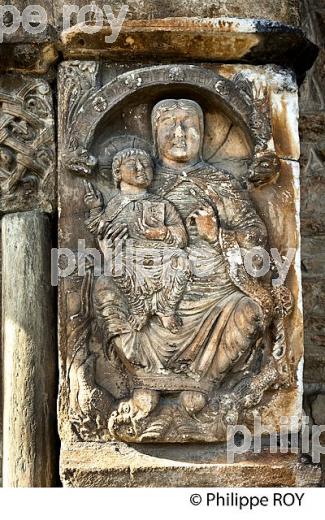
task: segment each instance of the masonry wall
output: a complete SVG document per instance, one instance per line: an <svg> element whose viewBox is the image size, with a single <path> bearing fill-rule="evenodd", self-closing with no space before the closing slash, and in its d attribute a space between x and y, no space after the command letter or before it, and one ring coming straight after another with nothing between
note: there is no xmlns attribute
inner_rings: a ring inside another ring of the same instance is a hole
<svg viewBox="0 0 325 520"><path fill-rule="evenodd" d="M305 361L304 376L305 396L304 403L305 411L309 415L311 424L325 425L325 88L325 5L323 0L303 0L302 7L303 27L308 37L320 46L319 56L313 67L308 73L305 81L300 90L300 124L301 146L301 214L303 293L305 341Z"/></svg>

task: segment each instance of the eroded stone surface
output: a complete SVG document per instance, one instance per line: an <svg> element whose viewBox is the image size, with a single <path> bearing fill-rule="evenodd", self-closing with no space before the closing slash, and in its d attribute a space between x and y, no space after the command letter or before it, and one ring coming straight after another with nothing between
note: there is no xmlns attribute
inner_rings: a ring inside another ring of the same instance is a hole
<svg viewBox="0 0 325 520"><path fill-rule="evenodd" d="M2 14L3 20L1 35L2 39L1 44L17 44L26 43L35 44L45 42L49 42L55 39L56 32L55 29L56 24L54 14L54 7L55 1L49 0L39 0L37 4L28 4L25 0L13 0L9 3L1 0L0 5L3 10ZM34 12L31 8L35 5L38 12ZM22 22L22 17L25 10L24 25ZM33 11L35 15L34 20L32 17ZM9 5L8 10L5 7ZM39 25L40 21L43 22Z"/></svg>
<svg viewBox="0 0 325 520"><path fill-rule="evenodd" d="M324 74L325 53L324 48L324 31L325 9L324 3L320 0L302 0L302 9L303 27L309 38L320 46L320 50L317 60L305 79L300 91L300 122L299 127L302 147L301 166L302 175L301 179L302 205L301 209L302 235L302 268L303 282L305 345L304 384L305 393L304 400L304 409L309 418L310 424L324 424L321 404L324 400L325 384L325 335L324 294L325 287L324 278L324 263L325 259L324 240L324 193L325 121ZM324 437L321 441L324 446Z"/></svg>
<svg viewBox="0 0 325 520"><path fill-rule="evenodd" d="M218 1L204 0L198 3L197 0L175 0L169 3L162 0L113 0L109 3L115 16L123 5L128 5L128 10L127 19L142 19L146 20L167 18L172 17L190 17L211 18L235 16L239 18L256 18L262 20L267 19L295 26L299 26L299 2L295 0L286 1L276 0L272 4L266 0L258 2L254 0L246 0L243 2L236 0ZM64 0L56 0L54 3L54 12L57 20L61 20ZM87 0L77 0L74 4L80 7L88 4ZM95 4L101 7L106 4L104 0L98 0Z"/></svg>
<svg viewBox="0 0 325 520"><path fill-rule="evenodd" d="M299 72L303 72L312 65L317 49L312 43L307 40L301 31L272 21L249 18L243 19L235 16L227 18L174 17L146 20L130 19L126 18L118 31L106 24L92 32L84 32L85 25L81 23L67 27L60 35L60 48L66 59L95 59L99 57L123 61L132 60L152 60L153 55L165 61L184 60L213 60L219 62L234 61L265 64L270 62L292 67Z"/></svg>
<svg viewBox="0 0 325 520"><path fill-rule="evenodd" d="M0 65L0 73L12 72L10 71L27 74L27 73L40 75L48 73L51 66L56 62L58 55L57 49L54 43L4 43L0 45L0 56L1 60Z"/></svg>

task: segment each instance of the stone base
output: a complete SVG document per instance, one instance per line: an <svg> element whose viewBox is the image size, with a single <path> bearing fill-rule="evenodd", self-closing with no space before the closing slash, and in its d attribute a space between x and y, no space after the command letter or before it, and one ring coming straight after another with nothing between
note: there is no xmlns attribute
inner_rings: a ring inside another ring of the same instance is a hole
<svg viewBox="0 0 325 520"><path fill-rule="evenodd" d="M298 462L297 455L290 454L282 455L275 455L265 451L260 454L248 453L236 458L236 463L226 463L226 450L214 445L163 445L131 445L115 442L105 444L95 443L76 443L62 446L61 455L61 479L65 487L296 487L314 487L320 485L321 477L320 466Z"/></svg>

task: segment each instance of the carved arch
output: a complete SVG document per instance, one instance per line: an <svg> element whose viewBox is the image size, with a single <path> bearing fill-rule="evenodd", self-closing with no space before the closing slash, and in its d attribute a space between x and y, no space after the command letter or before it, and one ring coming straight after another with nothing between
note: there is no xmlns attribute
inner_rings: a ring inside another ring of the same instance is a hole
<svg viewBox="0 0 325 520"><path fill-rule="evenodd" d="M117 78L103 86L98 90L90 95L84 103L75 120L75 125L79 131L79 135L84 136L82 145L89 147L97 126L104 117L118 104L122 102L132 94L156 86L171 86L178 85L202 89L215 96L225 110L249 135L255 147L256 143L256 135L252 126L253 107L248 99L247 94L243 95L234 82L223 77L210 70L194 65L179 65L172 67L168 64L154 67L146 67L122 74Z"/></svg>

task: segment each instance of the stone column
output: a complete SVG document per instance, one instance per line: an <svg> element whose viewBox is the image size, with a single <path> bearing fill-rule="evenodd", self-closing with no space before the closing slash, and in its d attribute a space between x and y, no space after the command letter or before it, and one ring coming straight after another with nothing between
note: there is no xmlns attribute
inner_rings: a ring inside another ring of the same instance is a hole
<svg viewBox="0 0 325 520"><path fill-rule="evenodd" d="M5 215L2 222L3 272L3 362L4 384L4 439L3 484L7 487L43 487L53 485L53 468L54 462L53 435L55 419L56 355L55 351L53 293L50 283L50 267L51 227L49 217L37 211Z"/></svg>

